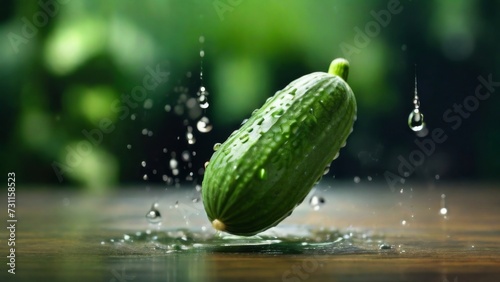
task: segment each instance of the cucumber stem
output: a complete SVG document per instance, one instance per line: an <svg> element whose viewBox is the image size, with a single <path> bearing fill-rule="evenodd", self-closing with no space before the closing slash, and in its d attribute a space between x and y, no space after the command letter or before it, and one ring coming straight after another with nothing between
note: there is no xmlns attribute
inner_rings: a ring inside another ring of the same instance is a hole
<svg viewBox="0 0 500 282"><path fill-rule="evenodd" d="M339 76L345 81L347 82L348 75L349 71L349 63L346 59L340 58L336 58L338 59L333 60L330 65L329 68L328 73Z"/></svg>

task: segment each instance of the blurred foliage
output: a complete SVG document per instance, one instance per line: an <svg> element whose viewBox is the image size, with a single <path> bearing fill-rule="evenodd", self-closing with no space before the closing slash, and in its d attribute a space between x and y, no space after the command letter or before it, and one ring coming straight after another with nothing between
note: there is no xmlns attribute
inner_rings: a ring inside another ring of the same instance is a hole
<svg viewBox="0 0 500 282"><path fill-rule="evenodd" d="M82 186L97 190L143 182L144 174L148 175L148 184L166 181L168 186L187 180L201 183L203 163L210 158L213 143L220 142L271 95L299 76L316 71L326 71L331 60L337 57L348 57L351 63L349 82L358 99L358 121L346 147L331 169L336 178L371 177L384 182L384 171L397 172L399 155L406 158L416 148L413 135L406 123L412 104L415 63L418 76L422 110L430 130L441 127L448 136L446 143L440 144L411 177L432 180L437 173L445 180L498 180L499 102L496 91L454 130L442 114L474 93L480 76L500 80L499 36L495 29L500 25L500 2L464 0L422 1L400 1L390 0L364 1L246 0L130 1L65 0L5 1L0 16L0 84L4 93L0 97L2 121L2 172L15 171L20 183L41 185ZM147 97L138 104L126 104L122 96L133 94L137 86L144 85L145 76L158 67L169 72L168 80L147 91ZM202 84L207 89L210 106L207 110L196 107L197 91ZM196 130L197 121L206 114L215 128L207 134ZM189 132L196 138L195 144L188 144ZM172 159L180 163L176 173L172 167ZM387 13L395 4L401 12ZM203 67L203 82L198 74Z"/></svg>

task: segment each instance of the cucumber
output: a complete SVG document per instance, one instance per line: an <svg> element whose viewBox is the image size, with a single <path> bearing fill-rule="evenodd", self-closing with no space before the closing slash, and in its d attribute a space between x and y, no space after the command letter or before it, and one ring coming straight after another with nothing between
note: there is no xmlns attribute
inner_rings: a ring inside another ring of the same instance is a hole
<svg viewBox="0 0 500 282"><path fill-rule="evenodd" d="M347 82L349 63L344 59L338 58L331 63L329 73L317 72L305 75L295 80L267 100L261 108L253 112L250 118L222 144L214 147L215 151L207 165L202 185L202 199L208 217L215 229L237 235L251 236L274 226L290 215L294 208L301 203L332 161L337 158L341 147L345 146L346 140L352 130L356 115L356 103L354 95Z"/></svg>

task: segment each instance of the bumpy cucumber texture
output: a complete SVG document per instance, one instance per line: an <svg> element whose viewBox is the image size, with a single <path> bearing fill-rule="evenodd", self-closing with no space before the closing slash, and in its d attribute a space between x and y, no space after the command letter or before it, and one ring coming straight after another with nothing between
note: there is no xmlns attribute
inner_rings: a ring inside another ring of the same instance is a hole
<svg viewBox="0 0 500 282"><path fill-rule="evenodd" d="M206 168L202 186L203 203L209 219L215 229L238 235L250 236L274 226L290 215L294 208L301 203L324 172L326 166L338 157L339 151L345 145L356 118L356 103L354 95L346 81L350 64L344 59L336 59L331 64L328 73L317 72L302 76L292 82L272 97L259 109L215 151Z"/></svg>

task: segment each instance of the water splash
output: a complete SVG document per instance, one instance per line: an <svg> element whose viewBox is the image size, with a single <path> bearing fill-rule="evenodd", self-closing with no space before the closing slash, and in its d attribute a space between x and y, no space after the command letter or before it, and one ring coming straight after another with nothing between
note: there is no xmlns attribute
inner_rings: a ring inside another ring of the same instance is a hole
<svg viewBox="0 0 500 282"><path fill-rule="evenodd" d="M146 214L146 219L147 219L149 223L156 224L162 223L161 222L161 215L158 209L158 203L154 202L156 203L153 203L150 209Z"/></svg>
<svg viewBox="0 0 500 282"><path fill-rule="evenodd" d="M391 251L397 252L396 248L383 240L385 238L368 233L356 232L342 233L335 229L324 228L314 229L306 229L302 226L298 227L291 226L276 228L257 235L247 237L231 235L223 232L217 232L203 226L199 228L190 228L159 230L149 230L129 233L126 241L124 235L116 239L110 239L99 244L104 245L108 243L114 247L122 248L128 252L149 254L154 253L194 253L199 254L200 252L237 253L286 254L294 255L299 254L320 254L375 253Z"/></svg>
<svg viewBox="0 0 500 282"><path fill-rule="evenodd" d="M315 195L311 197L309 202L312 208L316 211L317 211L325 204L325 200L324 198L320 196Z"/></svg>

